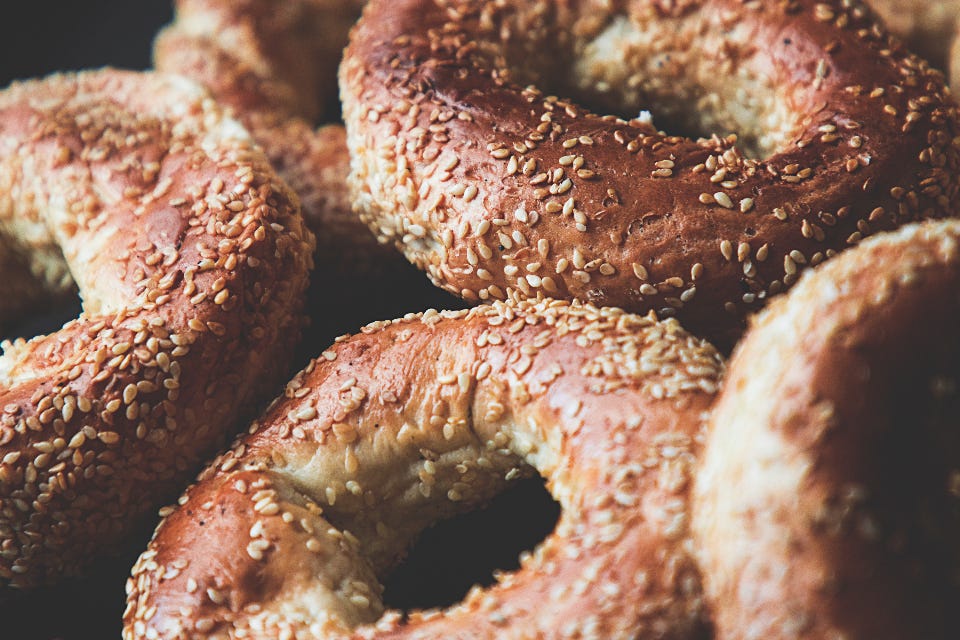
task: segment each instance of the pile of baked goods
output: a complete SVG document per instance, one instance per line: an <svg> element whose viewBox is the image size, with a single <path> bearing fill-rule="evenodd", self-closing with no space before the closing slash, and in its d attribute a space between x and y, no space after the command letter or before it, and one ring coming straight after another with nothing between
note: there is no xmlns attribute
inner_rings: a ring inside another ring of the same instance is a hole
<svg viewBox="0 0 960 640"><path fill-rule="evenodd" d="M844 0L176 0L176 19L155 39L155 71L90 70L12 84L0 98L0 328L78 290L84 310L54 334L4 341L0 364L0 597L78 576L158 512L161 519L127 580L124 640L215 638L945 639L960 636L960 229L960 113L942 73L957 19L951 12ZM483 505L520 478L539 475L562 510L555 527L518 565L449 608L398 610L383 603L383 584L426 528ZM393 321L380 316L387 291L415 311ZM902 44L901 35L936 58L935 67ZM344 124L315 125L340 108ZM335 326L353 334L319 344ZM874 10L893 19L891 35Z"/></svg>

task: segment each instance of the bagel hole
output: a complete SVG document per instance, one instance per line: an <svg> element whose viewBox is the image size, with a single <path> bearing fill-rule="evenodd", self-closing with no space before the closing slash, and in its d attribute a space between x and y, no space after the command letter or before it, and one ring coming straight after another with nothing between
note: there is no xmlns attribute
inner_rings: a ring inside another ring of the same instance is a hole
<svg viewBox="0 0 960 640"><path fill-rule="evenodd" d="M384 601L387 607L400 610L424 609L450 606L462 600L473 585L488 586L493 585L495 573L519 569L519 556L526 551L531 551L555 529L560 513L560 506L549 494L542 479L537 477L518 481L507 490L494 498L486 508L461 515L439 523L423 532L407 557L384 581Z"/></svg>
<svg viewBox="0 0 960 640"><path fill-rule="evenodd" d="M896 584L912 597L891 604L897 617L914 616L935 620L937 607L950 607L960 595L960 551L955 543L960 531L960 369L956 357L960 350L960 339L954 329L934 319L922 329L930 335L935 351L915 337L876 328L877 340L859 348L875 352L867 364L847 372L838 397L847 399L836 427L826 433L830 452L818 457L819 474L831 474L827 486L836 487L826 506L828 532L853 531L845 546L837 548L837 563L870 567L869 580L881 592ZM838 606L856 607L857 589L836 594Z"/></svg>
<svg viewBox="0 0 960 640"><path fill-rule="evenodd" d="M716 16L701 16L704 12L690 12L680 17L655 16L639 19L613 14L603 17L581 16L569 33L554 34L561 44L538 43L544 51L535 53L508 44L506 54L514 79L521 84L535 84L545 92L567 97L599 114L611 114L628 120L652 118L652 123L660 132L695 140L736 135L736 145L742 154L753 159L765 158L787 147L801 125L794 98L775 85L770 68L771 52L763 51L753 40L756 34L748 26L716 24Z"/></svg>
<svg viewBox="0 0 960 640"><path fill-rule="evenodd" d="M32 269L26 257L19 252L16 243L0 234L0 270L6 277L6 284L0 288L0 296L7 299L0 302L0 340L30 339L57 331L67 322L78 317L82 310L82 302L77 289L70 278L66 264L61 252L54 248L41 263L49 272L48 280L59 281L59 285L44 284L44 279Z"/></svg>
<svg viewBox="0 0 960 640"><path fill-rule="evenodd" d="M736 75L705 53L711 45L692 47L690 43L698 37L698 21L685 18L654 20L640 24L624 16L615 16L587 43L573 69L572 77L584 100L602 112L615 113L625 118L634 118L643 112L650 112L655 127L667 134L694 139L706 139L716 135L722 138L735 133L739 148L749 157L760 158L785 145L788 131L795 125L785 112L772 84L760 74L751 72L750 65L742 64ZM722 45L737 47L736 28L723 36ZM701 39L709 40L710 32L699 34ZM664 37L664 31L673 31L674 37Z"/></svg>
<svg viewBox="0 0 960 640"><path fill-rule="evenodd" d="M897 375L889 386L884 413L890 417L889 425L877 443L875 476L876 496L889 496L888 507L880 508L881 530L893 531L891 538L898 551L918 564L907 568L906 573L916 572L923 577L925 587L936 585L931 591L931 598L940 593L960 594L960 581L956 578L960 565L960 551L955 542L960 530L960 372L960 366L950 357L960 353L960 340L944 330L934 334L942 337L938 346L944 354L926 358L921 368L912 363L905 370L924 373L907 379Z"/></svg>
<svg viewBox="0 0 960 640"><path fill-rule="evenodd" d="M0 325L0 340L30 339L34 337L50 334L60 329L63 325L79 316L82 309L80 297L75 292L72 296L65 294L54 299L48 304L23 318L14 321L8 325Z"/></svg>
<svg viewBox="0 0 960 640"><path fill-rule="evenodd" d="M0 288L0 341L22 339L27 340L59 330L65 323L78 317L82 310L82 300L61 249L51 243L42 243L39 254L31 259L29 250L0 226L0 272L5 276ZM28 233L37 231L27 224Z"/></svg>

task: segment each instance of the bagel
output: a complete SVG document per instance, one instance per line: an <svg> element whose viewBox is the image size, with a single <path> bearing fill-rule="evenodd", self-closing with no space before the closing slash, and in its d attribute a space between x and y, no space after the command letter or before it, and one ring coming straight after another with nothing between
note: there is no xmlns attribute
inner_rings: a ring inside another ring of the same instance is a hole
<svg viewBox="0 0 960 640"><path fill-rule="evenodd" d="M291 193L237 122L226 117L199 86L178 77L104 70L14 84L0 93L0 255L37 255L49 263L45 273L70 272L84 303L81 315L52 335L4 343L0 363L0 586L31 587L78 573L137 526L193 474L198 463L224 443L232 424L286 374L303 321L301 307L314 243Z"/></svg>
<svg viewBox="0 0 960 640"><path fill-rule="evenodd" d="M871 234L919 218L953 215L957 210L957 113L939 74L888 37L861 3L843 1L744 2L740 0L623 3L547 1L533 3L471 0L372 0L352 34L340 74L356 211L384 240L396 243L436 284L470 301L546 295L677 317L690 330L728 344L740 334L744 317L796 280L800 271ZM650 108L658 119L687 131L738 131L741 137L715 135L697 140L657 133L647 119L597 115L552 93L581 96L604 111L631 113Z"/></svg>
<svg viewBox="0 0 960 640"><path fill-rule="evenodd" d="M959 637L960 625L956 604L960 599L960 430L960 331L960 222L943 221L910 226L872 239L816 269L758 319L732 357L727 378L712 415L701 464L696 475L693 525L705 584L719 640L819 638L942 639Z"/></svg>
<svg viewBox="0 0 960 640"><path fill-rule="evenodd" d="M339 341L289 383L285 394L232 448L207 469L163 520L129 579L124 638L330 638L361 637L582 638L685 637L703 624L699 583L688 542L686 498L700 430L723 369L715 349L681 330L678 324L565 302L484 305L460 312L431 312L367 326L361 334ZM513 478L536 470L564 509L555 531L513 572L488 589L474 588L462 603L444 611L384 612L378 580L395 565L416 535L429 524L486 501Z"/></svg>

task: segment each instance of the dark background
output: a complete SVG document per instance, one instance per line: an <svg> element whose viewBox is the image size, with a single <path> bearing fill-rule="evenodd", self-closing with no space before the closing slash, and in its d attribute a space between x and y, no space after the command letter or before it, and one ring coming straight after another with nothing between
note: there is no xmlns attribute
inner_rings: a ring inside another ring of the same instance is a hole
<svg viewBox="0 0 960 640"><path fill-rule="evenodd" d="M150 53L153 36L160 26L172 19L172 0L28 0L24 2L4 2L0 20L0 82L5 87L11 80L40 76L55 71L88 69L107 65L138 69L150 66Z"/></svg>
<svg viewBox="0 0 960 640"><path fill-rule="evenodd" d="M0 19L0 87L14 80L32 78L55 72L111 66L135 69L149 68L152 39L157 30L172 19L172 0L43 1L4 3ZM493 569L514 569L519 551L531 548L551 530L559 511L537 479L525 481L493 503L489 509L445 523L426 533L407 561L388 579L386 597L389 606L400 608L441 606L458 601L474 582L489 583ZM124 604L124 583L130 567L146 544L153 522L112 555L98 562L90 576L54 588L23 594L0 591L0 638L12 640L74 640L119 638ZM303 351L305 358L323 349L339 332L354 331L364 322L431 307L453 307L459 303L441 293L419 293L411 299L395 292L379 291L370 317L342 319L325 313L323 301L314 294L314 330L306 339ZM53 330L80 311L77 302L25 320L15 332L26 337ZM422 277L411 273L410 279Z"/></svg>

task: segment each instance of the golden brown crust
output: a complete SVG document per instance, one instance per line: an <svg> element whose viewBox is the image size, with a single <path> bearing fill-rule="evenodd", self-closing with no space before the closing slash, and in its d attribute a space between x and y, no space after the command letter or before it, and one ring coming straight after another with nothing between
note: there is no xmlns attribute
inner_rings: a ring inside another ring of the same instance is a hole
<svg viewBox="0 0 960 640"><path fill-rule="evenodd" d="M129 581L124 638L352 638L393 637L448 638L682 638L702 624L698 579L687 538L686 498L701 426L723 367L715 350L668 322L563 302L483 305L463 312L428 313L368 326L362 334L337 342L288 385L285 396L200 478L161 524ZM474 589L463 603L445 611L383 612L378 581L402 557L413 538L430 523L483 503L511 479L535 470L542 474L564 510L556 529L521 565L489 589Z"/></svg>
<svg viewBox="0 0 960 640"><path fill-rule="evenodd" d="M869 638L956 638L960 632L958 612L960 554L956 542L960 533L960 364L960 295L960 222L950 221L912 225L870 240L817 269L759 317L735 352L725 385L714 410L695 489L694 528L706 590L720 639Z"/></svg>
<svg viewBox="0 0 960 640"><path fill-rule="evenodd" d="M870 234L918 218L953 214L957 208L957 115L939 74L891 41L857 2L742 2L738 0L639 1L626 4L586 0L515 2L408 0L373 0L353 33L340 76L352 163L352 189L362 218L383 237L399 245L436 283L470 301L542 294L676 315L689 328L728 340L738 333L743 317L795 281L801 271ZM598 116L548 93L584 95L606 109L635 113L642 108L681 126L742 133L742 147L717 137L700 141L657 134L647 122Z"/></svg>
<svg viewBox="0 0 960 640"><path fill-rule="evenodd" d="M303 321L300 311L313 247L294 198L238 123L226 117L201 88L179 77L104 70L13 85L0 94L0 192L8 195L0 214L0 236L28 253L33 246L56 246L77 283L85 307L82 314L56 334L4 344L0 373L0 585L31 586L76 573L135 526L190 475L197 463L224 441L232 424L285 373Z"/></svg>
<svg viewBox="0 0 960 640"><path fill-rule="evenodd" d="M318 240L307 306L312 323L301 352L307 355L325 347L332 337L353 331L371 321L433 306L449 308L459 302L432 286L392 245L380 242L353 212L346 180L350 164L342 125L329 125L316 129L313 124L327 98L336 98L335 69L349 30L363 3L359 0L244 0L238 3L221 0L179 0L175 21L157 36L154 55L157 68L183 74L209 87L217 99L231 108L263 148L274 167L299 196L306 222Z"/></svg>

